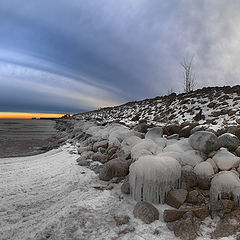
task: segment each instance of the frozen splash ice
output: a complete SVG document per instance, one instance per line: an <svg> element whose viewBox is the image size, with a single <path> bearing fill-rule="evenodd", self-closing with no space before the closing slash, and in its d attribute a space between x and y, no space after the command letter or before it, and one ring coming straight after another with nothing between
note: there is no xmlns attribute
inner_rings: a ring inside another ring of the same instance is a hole
<svg viewBox="0 0 240 240"><path fill-rule="evenodd" d="M237 207L238 205L239 207L240 199L240 180L236 174L230 171L223 171L219 173L212 179L210 191L210 197L211 201L214 201L220 199L223 193L227 194L230 196L232 193L234 201Z"/></svg>
<svg viewBox="0 0 240 240"><path fill-rule="evenodd" d="M163 156L156 156L149 155L141 157L135 162L130 166L129 181L130 182L131 194L136 201L140 201L142 200L158 204L159 203L164 203L166 193L173 187L176 187L177 184L179 184L179 180L181 176L181 166L177 160L171 157Z"/></svg>

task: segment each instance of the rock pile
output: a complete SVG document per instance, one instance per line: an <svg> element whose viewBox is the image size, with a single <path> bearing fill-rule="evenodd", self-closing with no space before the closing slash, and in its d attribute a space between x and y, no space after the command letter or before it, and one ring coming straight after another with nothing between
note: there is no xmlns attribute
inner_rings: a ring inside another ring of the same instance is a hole
<svg viewBox="0 0 240 240"><path fill-rule="evenodd" d="M225 133L219 136L209 131L204 131L200 128L196 129L191 129L189 138L179 137L181 129L169 130L172 136L166 136L164 128L154 127L142 130L142 122L135 128L130 128L118 123L111 123L107 124L94 121L72 120L72 124L64 129L68 133L69 141L76 145L80 156L77 160L79 165L88 167L95 171L103 181L116 182L122 182L121 191L125 194L130 194L138 202L133 212L134 216L141 219L147 224L159 219L159 212L151 203L165 203L176 209L165 210L163 217L170 230L174 231L175 235L183 239L195 239L199 234L201 223L208 216L218 216L225 219L211 236L221 236L220 226L230 222L230 216L236 220L234 226L227 232L234 235L240 228L240 220L233 214L240 205L240 181L239 177L240 171L240 160L238 151L240 143L237 135Z"/></svg>

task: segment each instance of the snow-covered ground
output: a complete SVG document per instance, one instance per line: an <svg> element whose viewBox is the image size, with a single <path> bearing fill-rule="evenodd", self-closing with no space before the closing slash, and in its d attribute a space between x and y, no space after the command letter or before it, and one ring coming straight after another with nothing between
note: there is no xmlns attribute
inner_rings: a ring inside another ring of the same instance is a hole
<svg viewBox="0 0 240 240"><path fill-rule="evenodd" d="M109 122L115 121L117 120L129 126L135 125L141 118L147 120L148 124L152 124L158 126L163 126L172 124L193 123L197 121L200 125L210 128L216 131L227 126L233 126L239 124L235 121L240 119L240 86L238 86L226 87L204 88L188 93L184 93L176 95L161 96L152 99L148 99L126 103L122 105L118 106L104 108L89 112L74 115L74 119L98 119L102 121ZM201 120L194 119L201 109L202 113L202 117Z"/></svg>
<svg viewBox="0 0 240 240"><path fill-rule="evenodd" d="M167 240L176 239L173 233L169 231L162 219L163 209L170 208L166 205L157 205L160 215L160 220L156 221L149 225L145 224L140 220L134 218L132 212L136 202L129 196L122 194L120 190L121 184L112 184L113 189L101 191L93 188L97 186L104 186L108 183L99 180L97 175L88 168L78 166L75 161L78 157L73 146L66 145L58 149L39 155L29 157L0 159L0 240L50 239L59 240L77 239L81 240L110 239L126 239L139 240L144 239L151 240L158 239ZM127 215L131 218L129 223L121 226L116 226L114 216ZM123 229L135 227L135 231L125 234L119 234ZM153 235L155 229L159 229L160 235ZM199 237L198 240L209 239L209 237ZM206 219L205 221L206 225L210 219Z"/></svg>

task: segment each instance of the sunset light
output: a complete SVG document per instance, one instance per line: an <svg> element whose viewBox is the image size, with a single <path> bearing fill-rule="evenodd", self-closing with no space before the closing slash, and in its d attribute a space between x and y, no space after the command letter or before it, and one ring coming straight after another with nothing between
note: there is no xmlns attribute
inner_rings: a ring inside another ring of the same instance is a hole
<svg viewBox="0 0 240 240"><path fill-rule="evenodd" d="M27 119L38 118L36 119L43 118L59 118L63 116L65 114L58 114L42 113L29 113L13 112L0 112L0 119Z"/></svg>

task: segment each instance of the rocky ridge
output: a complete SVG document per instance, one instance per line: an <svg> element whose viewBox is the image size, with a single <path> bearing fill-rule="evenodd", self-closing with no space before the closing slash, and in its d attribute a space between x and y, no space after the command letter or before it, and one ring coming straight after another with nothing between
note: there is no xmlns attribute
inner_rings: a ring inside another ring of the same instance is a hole
<svg viewBox="0 0 240 240"><path fill-rule="evenodd" d="M203 227L208 229L207 237L215 239L232 236L236 239L240 239L240 219L239 215L240 199L240 139L239 110L240 86L213 88L206 88L186 94L164 96L123 105L82 114L76 114L70 119L65 119L58 121L57 128L61 133L60 144L68 142L75 146L79 155L78 164L94 171L102 181L108 182L107 186L98 189L111 191L113 184L121 184L122 195L130 194L137 202L133 212L134 217L141 219L144 223L149 224L163 218L170 230L174 232L175 236L184 239L194 239L203 235ZM156 207L163 203L170 206L161 217ZM134 232L134 228L129 231L124 231L124 235ZM153 235L159 235L157 228Z"/></svg>
<svg viewBox="0 0 240 240"><path fill-rule="evenodd" d="M179 137L179 134L169 135L164 134L164 128L147 126L146 133L142 133L142 120L133 129L115 122L109 123L93 120L85 120L69 119L58 122L57 128L62 131L63 138L58 141L63 142L68 142L76 146L79 157L77 161L79 165L92 169L101 179L109 184L104 187L99 186L99 190L111 190L115 184L121 184L122 195L129 194L136 200L136 206L133 210L133 215L148 224L163 218L170 230L174 232L175 236L184 239L194 239L202 235L202 227L206 225L207 220L209 229L208 237L215 238L231 236L239 237L240 225L240 219L238 215L240 203L240 159L239 151L240 141L236 135L229 133L217 135L211 131L203 131L199 128L190 132L190 137ZM169 204L170 208L161 216L153 204L158 207L159 203ZM129 230L123 233L128 234Z"/></svg>
<svg viewBox="0 0 240 240"><path fill-rule="evenodd" d="M157 126L177 125L178 126L185 127L187 122L191 126L200 125L206 128L217 130L227 127L239 125L240 119L240 84L232 87L228 86L220 87L209 87L197 90L187 93L175 94L175 93L165 96L161 96L151 99L147 99L140 101L129 102L119 106L103 108L101 109L85 113L75 114L72 118L79 119L95 119L100 121L109 122L117 121L128 126L134 126L140 120L146 120L150 125Z"/></svg>

